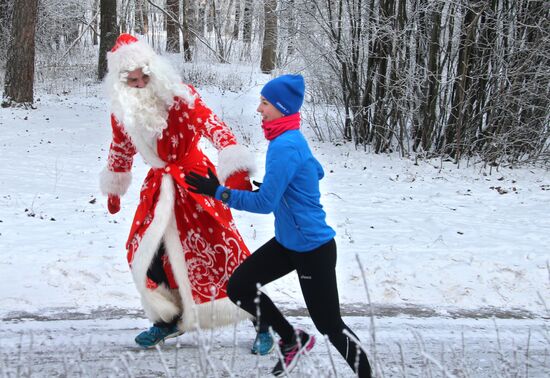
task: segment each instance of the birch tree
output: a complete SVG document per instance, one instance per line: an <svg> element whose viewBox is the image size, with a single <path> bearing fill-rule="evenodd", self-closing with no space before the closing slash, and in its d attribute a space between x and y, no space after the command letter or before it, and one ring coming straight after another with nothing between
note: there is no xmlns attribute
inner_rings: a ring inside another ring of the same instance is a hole
<svg viewBox="0 0 550 378"><path fill-rule="evenodd" d="M242 19L243 25L242 38L243 42L250 44L252 40L253 14L253 0L244 0L243 21Z"/></svg>
<svg viewBox="0 0 550 378"><path fill-rule="evenodd" d="M134 17L135 32L142 35L147 34L148 30L148 21L147 0L135 0Z"/></svg>

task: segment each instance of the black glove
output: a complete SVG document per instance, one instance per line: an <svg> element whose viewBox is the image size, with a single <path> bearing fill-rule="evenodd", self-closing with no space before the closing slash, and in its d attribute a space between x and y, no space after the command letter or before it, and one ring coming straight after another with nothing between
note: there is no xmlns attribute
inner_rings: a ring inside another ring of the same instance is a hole
<svg viewBox="0 0 550 378"><path fill-rule="evenodd" d="M194 172L190 172L185 178L186 183L190 186L189 191L200 194L209 195L207 196L215 197L216 191L220 184L218 179L209 167L208 172L208 177L204 177Z"/></svg>
<svg viewBox="0 0 550 378"><path fill-rule="evenodd" d="M254 180L252 180L252 182L258 189L254 189L253 192L257 192L262 184L261 182L258 182Z"/></svg>

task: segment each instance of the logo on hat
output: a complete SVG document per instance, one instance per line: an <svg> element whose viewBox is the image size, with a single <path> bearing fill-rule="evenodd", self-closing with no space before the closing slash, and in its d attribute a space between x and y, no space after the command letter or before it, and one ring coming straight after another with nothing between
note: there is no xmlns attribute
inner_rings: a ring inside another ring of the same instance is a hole
<svg viewBox="0 0 550 378"><path fill-rule="evenodd" d="M275 106L281 110L283 110L284 113L288 113L288 110L281 102L277 101L275 105L277 105Z"/></svg>

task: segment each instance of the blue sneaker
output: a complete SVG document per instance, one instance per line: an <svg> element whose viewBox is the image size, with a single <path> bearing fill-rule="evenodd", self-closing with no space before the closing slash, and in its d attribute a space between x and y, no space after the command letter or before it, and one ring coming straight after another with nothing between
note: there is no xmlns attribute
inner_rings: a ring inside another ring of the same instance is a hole
<svg viewBox="0 0 550 378"><path fill-rule="evenodd" d="M256 337L254 341L253 345L251 349L251 353L254 354L267 355L273 350L275 346L273 338L269 332L259 332Z"/></svg>
<svg viewBox="0 0 550 378"><path fill-rule="evenodd" d="M168 326L157 326L155 325L148 329L148 330L141 333L135 338L135 342L139 345L144 348L150 348L162 342L166 339L176 337L182 334L183 332L179 330L176 324Z"/></svg>

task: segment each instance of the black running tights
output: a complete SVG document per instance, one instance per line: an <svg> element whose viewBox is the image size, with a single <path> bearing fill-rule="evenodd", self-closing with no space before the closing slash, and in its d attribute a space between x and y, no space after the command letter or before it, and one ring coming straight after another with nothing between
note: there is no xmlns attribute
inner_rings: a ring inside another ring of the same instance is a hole
<svg viewBox="0 0 550 378"><path fill-rule="evenodd" d="M260 322L271 325L274 331L280 336L284 343L290 343L293 339L295 330L281 313L268 296L260 292L258 305L256 300L258 296L257 283L263 286L291 272L296 270L307 307L313 322L320 333L326 335L332 343L360 378L371 378L371 370L366 354L347 336L343 332L344 330L357 339L355 335L346 325L341 318L335 270L336 262L336 244L333 240L309 252L297 252L285 248L273 238L248 257L235 271L229 281L227 290L229 298L255 317L259 306Z"/></svg>

